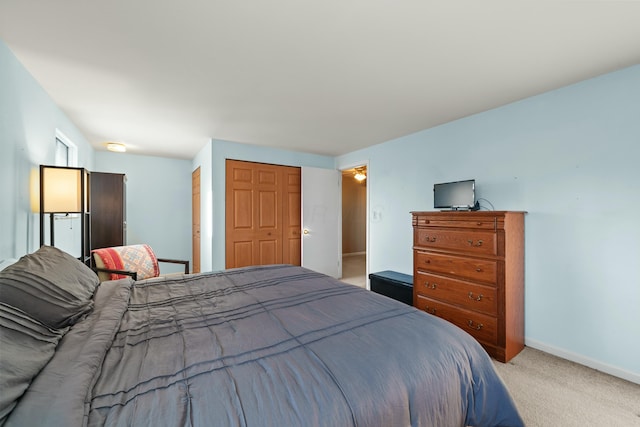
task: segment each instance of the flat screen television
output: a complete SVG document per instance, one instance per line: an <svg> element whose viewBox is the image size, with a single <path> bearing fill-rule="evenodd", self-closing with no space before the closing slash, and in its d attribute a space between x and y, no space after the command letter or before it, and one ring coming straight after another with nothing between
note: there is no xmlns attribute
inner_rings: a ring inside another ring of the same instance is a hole
<svg viewBox="0 0 640 427"><path fill-rule="evenodd" d="M438 209L453 210L478 210L478 205L475 199L475 180L460 181L434 184L433 190L434 192L434 208Z"/></svg>

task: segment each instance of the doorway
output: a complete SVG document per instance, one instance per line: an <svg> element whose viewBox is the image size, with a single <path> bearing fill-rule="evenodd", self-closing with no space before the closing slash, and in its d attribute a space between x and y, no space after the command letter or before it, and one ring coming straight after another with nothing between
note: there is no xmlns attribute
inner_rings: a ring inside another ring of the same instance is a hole
<svg viewBox="0 0 640 427"><path fill-rule="evenodd" d="M343 268L342 281L362 287L367 289L367 249L368 245L367 238L367 197L368 193L367 182L368 165L362 164L342 171L342 258Z"/></svg>

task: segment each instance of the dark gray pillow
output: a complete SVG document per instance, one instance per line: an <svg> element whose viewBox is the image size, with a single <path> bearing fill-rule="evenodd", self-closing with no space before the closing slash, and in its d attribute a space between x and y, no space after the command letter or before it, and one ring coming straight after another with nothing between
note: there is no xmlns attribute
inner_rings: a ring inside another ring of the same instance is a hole
<svg viewBox="0 0 640 427"><path fill-rule="evenodd" d="M44 246L34 253L23 256L14 264L0 271L0 302L6 303L23 311L50 328L58 329L72 325L93 307L92 297L99 282L95 273L77 259L55 247Z"/></svg>
<svg viewBox="0 0 640 427"><path fill-rule="evenodd" d="M37 375L53 356L56 346L67 329L58 330L47 327L20 310L0 302L0 424L1 426L33 379Z"/></svg>

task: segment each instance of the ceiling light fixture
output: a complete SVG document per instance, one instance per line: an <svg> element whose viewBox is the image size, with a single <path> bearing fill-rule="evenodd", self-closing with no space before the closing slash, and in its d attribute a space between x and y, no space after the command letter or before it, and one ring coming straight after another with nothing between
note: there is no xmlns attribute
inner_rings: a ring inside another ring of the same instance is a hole
<svg viewBox="0 0 640 427"><path fill-rule="evenodd" d="M126 152L126 147L124 144L120 143L110 142L111 143L107 143L107 150L114 152L118 152L121 153Z"/></svg>
<svg viewBox="0 0 640 427"><path fill-rule="evenodd" d="M361 182L365 180L367 176L364 168L356 168L356 170L354 174L354 178L359 182Z"/></svg>

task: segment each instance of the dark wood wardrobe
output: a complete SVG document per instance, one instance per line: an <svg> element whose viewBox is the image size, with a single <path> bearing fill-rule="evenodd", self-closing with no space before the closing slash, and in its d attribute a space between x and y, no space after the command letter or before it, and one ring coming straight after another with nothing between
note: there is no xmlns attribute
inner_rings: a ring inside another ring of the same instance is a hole
<svg viewBox="0 0 640 427"><path fill-rule="evenodd" d="M126 176L122 174L91 172L90 177L91 245L91 249L126 245Z"/></svg>

